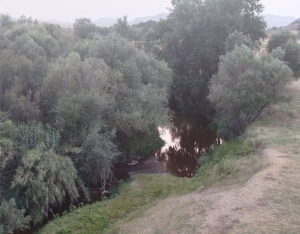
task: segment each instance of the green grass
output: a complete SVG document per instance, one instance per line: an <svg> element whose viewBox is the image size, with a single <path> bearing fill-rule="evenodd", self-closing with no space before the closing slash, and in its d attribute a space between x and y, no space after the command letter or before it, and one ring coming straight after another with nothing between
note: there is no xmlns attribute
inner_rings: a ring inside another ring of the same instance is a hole
<svg viewBox="0 0 300 234"><path fill-rule="evenodd" d="M168 197L182 195L218 184L231 183L245 179L259 167L254 157L245 157L252 154L256 150L252 143L244 143L238 140L234 140L213 149L209 152L207 157L204 159L205 163L198 171L193 179L182 178L178 178L168 174L152 175L139 175L135 177L130 181L119 186L116 196L106 201L96 203L91 205L87 205L54 220L43 228L39 233L58 233L62 234L71 233L116 233L118 229L117 222L121 220L129 220L137 217L146 210L155 205L159 201Z"/></svg>

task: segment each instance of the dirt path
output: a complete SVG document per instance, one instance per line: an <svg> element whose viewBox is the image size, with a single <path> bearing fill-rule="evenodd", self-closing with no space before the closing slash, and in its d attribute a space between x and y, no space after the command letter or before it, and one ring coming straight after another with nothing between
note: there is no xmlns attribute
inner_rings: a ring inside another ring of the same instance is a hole
<svg viewBox="0 0 300 234"><path fill-rule="evenodd" d="M269 166L256 174L244 184L238 187L224 188L221 192L219 188L194 193L180 197L166 199L147 211L139 218L133 220L123 225L119 233L142 234L173 234L177 233L190 234L188 233L215 234L263 233L300 234L300 162L299 158L300 140L300 81L293 83L289 90L294 93L294 100L287 106L284 104L280 105L275 108L277 112L270 118L254 127L251 131L256 137L255 138L263 141L267 144L268 148L263 151L263 158L268 161Z"/></svg>
<svg viewBox="0 0 300 234"><path fill-rule="evenodd" d="M267 149L264 152L270 163L269 167L254 176L241 188L226 191L209 195L206 199L215 200L215 201L209 211L207 211L204 223L197 229L197 233L242 233L239 231L250 233L257 233L258 230L254 231L254 226L260 223L274 222L280 224L281 221L277 219L272 207L271 201L268 198L268 192L279 185L284 182L285 179L282 174L282 170L292 163L289 156L273 149ZM267 230L260 229L261 233L268 233Z"/></svg>

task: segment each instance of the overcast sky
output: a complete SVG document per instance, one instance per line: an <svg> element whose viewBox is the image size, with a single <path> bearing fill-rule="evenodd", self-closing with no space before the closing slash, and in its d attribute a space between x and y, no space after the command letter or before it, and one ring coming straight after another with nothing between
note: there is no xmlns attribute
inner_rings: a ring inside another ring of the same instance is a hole
<svg viewBox="0 0 300 234"><path fill-rule="evenodd" d="M6 13L14 17L19 17L22 15L31 16L35 19L45 20L55 20L69 22L73 22L76 18L87 17L93 20L105 17L117 18L127 14L130 20L137 17L149 16L161 13L168 12L168 8L171 7L171 0L0 0L0 13ZM262 2L265 6L265 13L286 16L293 16L300 19L300 0L262 0Z"/></svg>

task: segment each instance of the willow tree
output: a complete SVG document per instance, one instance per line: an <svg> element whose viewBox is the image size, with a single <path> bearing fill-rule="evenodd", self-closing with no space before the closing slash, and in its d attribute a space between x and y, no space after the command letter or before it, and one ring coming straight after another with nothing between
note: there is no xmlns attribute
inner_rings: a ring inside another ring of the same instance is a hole
<svg viewBox="0 0 300 234"><path fill-rule="evenodd" d="M17 192L19 199L23 200L25 204L24 206L29 212L35 224L40 223L47 217L49 213L53 213L52 208L59 206L65 201L67 196L74 202L79 197L79 193L76 184L77 176L77 172L70 158L57 155L53 150L47 151L42 150L42 146L38 146L36 149L28 151L22 158L22 160L17 170L12 186Z"/></svg>
<svg viewBox="0 0 300 234"><path fill-rule="evenodd" d="M218 72L211 79L209 99L217 111L218 115L216 122L218 126L218 133L225 139L241 135L247 126L258 118L261 112L268 106L285 98L284 88L287 83L292 80L293 73L289 67L281 60L284 55L284 51L280 49L273 51L273 53L260 57L257 55L256 51L252 50L244 45L242 45L229 52L222 56Z"/></svg>
<svg viewBox="0 0 300 234"><path fill-rule="evenodd" d="M117 132L117 136L121 145L122 155L125 157L131 157L139 153L141 148L148 144L152 139L154 143L157 133L157 127L168 122L168 100L170 96L170 88L172 73L165 62L158 61L155 57L137 49L134 45L118 35L113 34L107 37L98 37L94 39L91 55L101 59L113 70L118 70L121 75L118 91L116 94L116 103L115 110L111 116L111 124L116 127ZM137 136L140 144L136 144Z"/></svg>

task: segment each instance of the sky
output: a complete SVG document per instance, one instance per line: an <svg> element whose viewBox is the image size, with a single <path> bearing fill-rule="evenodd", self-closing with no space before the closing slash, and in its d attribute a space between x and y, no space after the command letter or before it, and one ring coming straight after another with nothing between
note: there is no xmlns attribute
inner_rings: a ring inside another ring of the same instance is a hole
<svg viewBox="0 0 300 234"><path fill-rule="evenodd" d="M171 6L171 0L0 0L0 13L8 14L17 18L23 15L29 17L30 15L33 19L46 20L53 20L65 22L74 22L75 18L86 17L94 20L105 17L116 18L126 15L131 19L147 16L155 15L161 13L166 13ZM300 0L260 0L265 6L265 12L263 13L285 16L293 16L300 19Z"/></svg>

